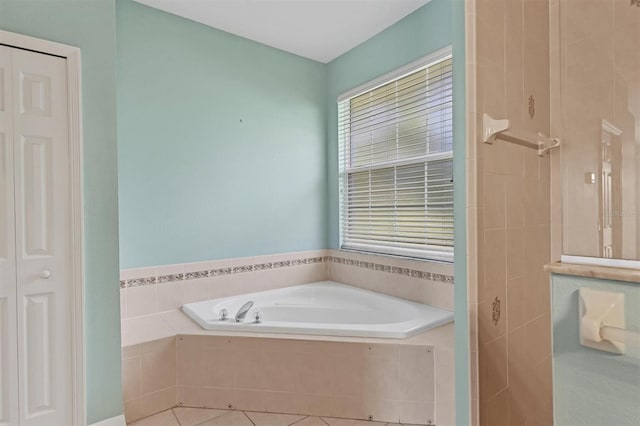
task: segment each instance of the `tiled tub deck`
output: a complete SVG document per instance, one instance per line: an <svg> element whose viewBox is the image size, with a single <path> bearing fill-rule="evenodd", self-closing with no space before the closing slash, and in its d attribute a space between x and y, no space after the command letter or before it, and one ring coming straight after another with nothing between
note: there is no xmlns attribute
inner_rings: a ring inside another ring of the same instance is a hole
<svg viewBox="0 0 640 426"><path fill-rule="evenodd" d="M407 340L397 341L378 339L338 339L330 341L328 337L290 336L268 335L264 337L213 334L199 330L194 334L181 334L123 347L123 362L125 417L131 422L176 406L263 412L369 420L388 423L453 425L453 353L452 344L453 324L447 324Z"/></svg>

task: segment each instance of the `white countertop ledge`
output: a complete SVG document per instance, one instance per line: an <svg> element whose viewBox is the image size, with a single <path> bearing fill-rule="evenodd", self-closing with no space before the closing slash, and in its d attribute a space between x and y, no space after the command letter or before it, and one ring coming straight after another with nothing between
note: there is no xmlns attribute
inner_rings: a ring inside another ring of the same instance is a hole
<svg viewBox="0 0 640 426"><path fill-rule="evenodd" d="M603 266L564 263L560 262L554 262L544 266L545 271L557 274L584 277L620 281L631 283L640 284L640 270L636 269L623 268Z"/></svg>

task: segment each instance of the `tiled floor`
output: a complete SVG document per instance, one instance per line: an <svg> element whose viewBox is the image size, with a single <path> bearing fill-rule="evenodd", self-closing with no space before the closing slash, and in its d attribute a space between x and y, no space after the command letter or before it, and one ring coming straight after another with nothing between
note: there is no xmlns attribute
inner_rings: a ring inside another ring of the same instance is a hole
<svg viewBox="0 0 640 426"><path fill-rule="evenodd" d="M298 415L235 411L225 410L177 407L170 410L165 411L129 424L129 426L255 426L383 426L403 426L396 423L385 423L369 421L322 417L310 417Z"/></svg>

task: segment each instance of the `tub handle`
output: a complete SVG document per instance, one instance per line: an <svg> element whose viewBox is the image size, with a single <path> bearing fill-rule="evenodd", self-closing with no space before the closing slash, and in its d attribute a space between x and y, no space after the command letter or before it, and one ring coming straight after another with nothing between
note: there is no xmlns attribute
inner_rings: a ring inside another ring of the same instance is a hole
<svg viewBox="0 0 640 426"><path fill-rule="evenodd" d="M228 311L226 308L222 308L219 313L220 317L219 319L220 321L224 321L228 320Z"/></svg>

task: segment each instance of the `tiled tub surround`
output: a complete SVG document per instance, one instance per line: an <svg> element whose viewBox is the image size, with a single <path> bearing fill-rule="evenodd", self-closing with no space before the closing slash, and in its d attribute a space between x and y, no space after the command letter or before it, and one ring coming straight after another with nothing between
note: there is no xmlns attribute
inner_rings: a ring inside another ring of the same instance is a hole
<svg viewBox="0 0 640 426"><path fill-rule="evenodd" d="M367 419L369 415L384 422L454 424L453 324L442 326L406 340L244 333L225 333L203 330L178 309L185 303L330 279L363 288L448 309L453 309L453 265L416 261L380 256L329 250L318 251L167 266L122 271L121 281L123 363L125 412L129 422L178 405L218 408L228 408L230 403L237 410L284 412L299 414ZM411 379L420 377L422 389Z"/></svg>
<svg viewBox="0 0 640 426"><path fill-rule="evenodd" d="M142 316L179 309L183 304L205 300L325 280L332 280L394 296L447 309L453 309L453 264L430 262L332 250L313 251L163 266L125 270L121 271L121 315L122 319Z"/></svg>
<svg viewBox="0 0 640 426"><path fill-rule="evenodd" d="M448 324L408 340L394 343L380 339L355 342L277 338L179 334L175 336L123 348L123 370L125 414L128 422L177 406L228 409L346 418L399 423L453 425L453 324Z"/></svg>

